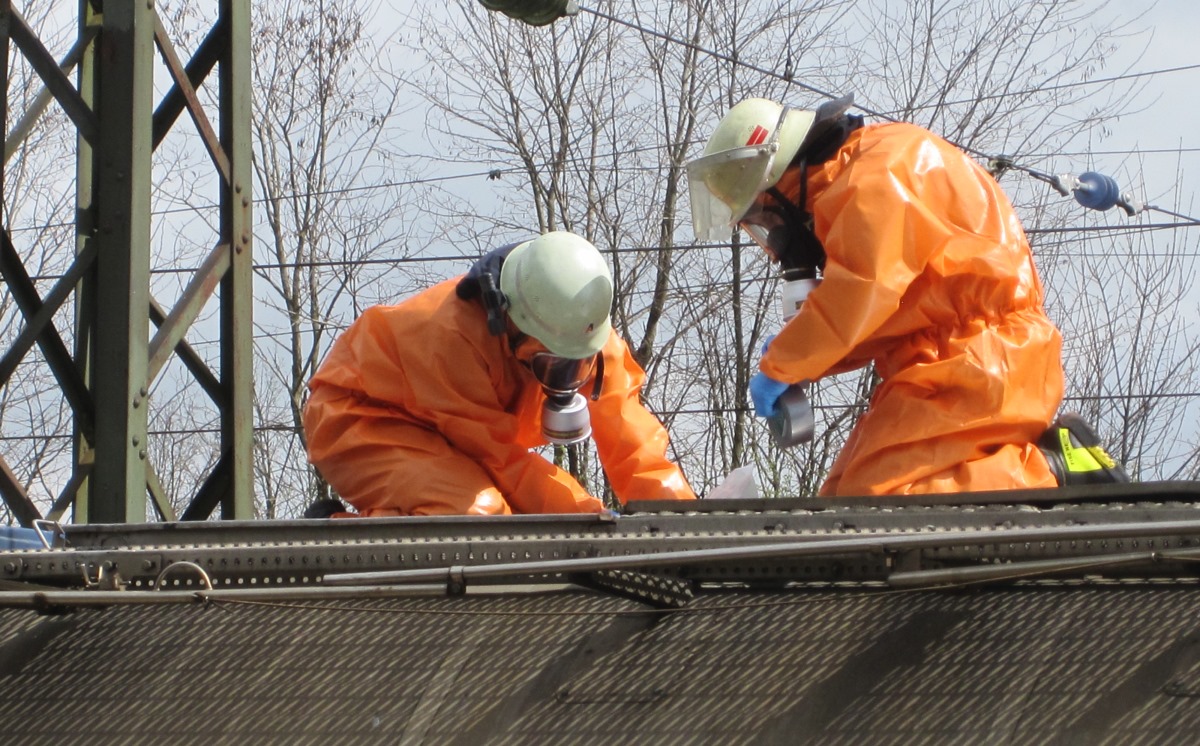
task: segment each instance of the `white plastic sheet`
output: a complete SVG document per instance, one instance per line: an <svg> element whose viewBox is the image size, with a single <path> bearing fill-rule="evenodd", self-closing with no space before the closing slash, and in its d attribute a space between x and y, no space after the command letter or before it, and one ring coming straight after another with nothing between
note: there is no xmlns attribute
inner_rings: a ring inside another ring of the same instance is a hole
<svg viewBox="0 0 1200 746"><path fill-rule="evenodd" d="M746 465L737 468L730 472L721 484L707 493L704 499L751 498L759 498L759 492L756 477L756 471L754 465Z"/></svg>

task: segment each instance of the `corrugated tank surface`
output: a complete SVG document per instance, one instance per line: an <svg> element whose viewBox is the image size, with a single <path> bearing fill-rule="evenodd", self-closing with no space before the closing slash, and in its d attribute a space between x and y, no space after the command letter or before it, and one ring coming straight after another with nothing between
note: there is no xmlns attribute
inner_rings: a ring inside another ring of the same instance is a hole
<svg viewBox="0 0 1200 746"><path fill-rule="evenodd" d="M585 591L495 593L449 597L298 603L224 602L190 606L120 606L55 615L0 609L0 727L6 743L223 743L609 744L613 743L812 744L991 743L1194 744L1200 723L1200 586L1185 584L1058 584L967 592L903 592L866 588L705 593L681 610L651 610L633 601Z"/></svg>

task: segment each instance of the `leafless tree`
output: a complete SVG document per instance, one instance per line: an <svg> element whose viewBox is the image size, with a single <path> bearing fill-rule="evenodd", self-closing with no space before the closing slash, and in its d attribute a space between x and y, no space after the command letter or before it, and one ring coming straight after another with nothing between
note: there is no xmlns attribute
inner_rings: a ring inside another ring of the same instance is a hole
<svg viewBox="0 0 1200 746"><path fill-rule="evenodd" d="M255 144L254 168L258 197L257 267L265 288L257 318L258 497L267 518L302 509L308 500L326 494L327 488L305 465L301 413L306 397L306 385L336 332L365 306L397 297L408 282L394 270L405 254L403 214L408 197L400 183L397 118L401 110L397 86L384 67L372 42L370 4L353 0L323 0L298 6L261 5L257 10L253 45L255 85L253 133Z"/></svg>

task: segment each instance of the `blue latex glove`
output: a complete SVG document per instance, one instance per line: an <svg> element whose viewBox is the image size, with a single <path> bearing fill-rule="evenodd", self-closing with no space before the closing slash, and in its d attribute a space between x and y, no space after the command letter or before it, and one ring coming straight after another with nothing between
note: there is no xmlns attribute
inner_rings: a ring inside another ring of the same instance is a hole
<svg viewBox="0 0 1200 746"><path fill-rule="evenodd" d="M759 371L751 380L749 384L749 389L754 406L755 414L760 417L770 417L775 411L778 400L788 388L790 384L776 380Z"/></svg>

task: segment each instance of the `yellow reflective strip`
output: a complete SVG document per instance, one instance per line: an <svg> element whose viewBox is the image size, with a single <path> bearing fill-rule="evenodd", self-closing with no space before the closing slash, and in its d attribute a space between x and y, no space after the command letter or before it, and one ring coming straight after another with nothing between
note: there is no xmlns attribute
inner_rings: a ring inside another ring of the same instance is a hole
<svg viewBox="0 0 1200 746"><path fill-rule="evenodd" d="M1075 447L1070 441L1070 432L1065 428L1059 428L1058 435L1067 468L1069 472L1090 472L1102 469L1101 463L1096 459L1093 450L1097 447Z"/></svg>

